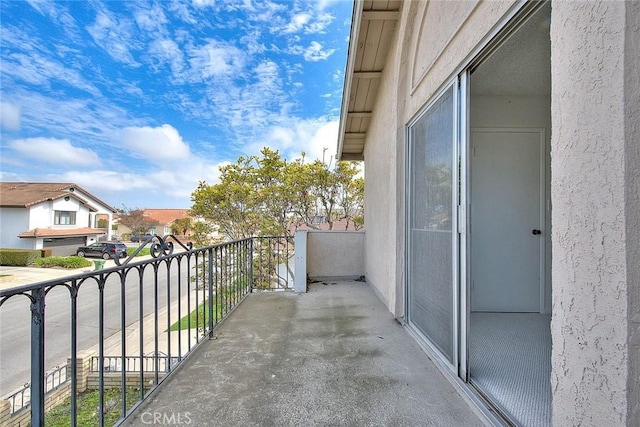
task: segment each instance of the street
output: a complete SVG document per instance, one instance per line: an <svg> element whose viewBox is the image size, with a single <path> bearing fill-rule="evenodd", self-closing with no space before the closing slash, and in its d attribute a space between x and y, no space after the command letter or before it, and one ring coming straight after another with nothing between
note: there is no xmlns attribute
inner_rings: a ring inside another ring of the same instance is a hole
<svg viewBox="0 0 640 427"><path fill-rule="evenodd" d="M0 395L3 396L30 381L30 349L31 319L29 299L22 296L14 296L0 308L0 323L2 330L0 337ZM47 371L65 363L71 352L71 328L70 324L71 310L71 300L68 289L62 285L50 290L46 297L45 342L45 367ZM99 292L96 280L89 278L80 287L77 300L77 348L79 352L97 346L99 339ZM142 284L143 292L143 317L153 313L155 308L155 277L157 277L157 304L158 312L165 311L168 302L167 289L167 282L171 283L170 290L171 306L178 301L178 266L177 259L173 259L167 275L167 262L160 262L156 275L151 264L145 267ZM104 289L104 340L114 334L118 343L121 332L121 281L118 273L111 273L106 281ZM140 303L140 275L135 267L128 271L125 281L124 303L125 311L125 329L137 324L140 319L139 307ZM167 329L168 325L178 320L178 312L172 312L169 320L165 315L158 325L145 326L144 338L153 337L154 329L161 333ZM184 259L181 266L181 306L185 305L189 273ZM126 350L128 354L139 354L140 350L137 346ZM117 356L122 353L118 351L104 356ZM125 330L126 335L131 336L132 330ZM183 307L182 316L187 314ZM139 336L137 330L132 333ZM191 292L195 285L191 284ZM191 308L195 308L194 301Z"/></svg>

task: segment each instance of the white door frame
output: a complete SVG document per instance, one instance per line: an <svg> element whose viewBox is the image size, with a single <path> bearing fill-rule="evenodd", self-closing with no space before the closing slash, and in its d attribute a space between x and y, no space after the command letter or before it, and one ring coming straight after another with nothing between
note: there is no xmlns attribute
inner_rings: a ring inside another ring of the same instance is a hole
<svg viewBox="0 0 640 427"><path fill-rule="evenodd" d="M406 188L410 188L409 184L411 176L412 145L410 133L412 127L438 101L447 90L452 89L453 105L452 114L453 137L452 158L452 230L452 289L452 361L448 360L421 332L412 327L410 307L411 289L409 282L410 273L412 266L409 245L405 245L404 254L406 260L404 286L405 294L404 311L409 331L417 338L419 343L427 347L437 359L440 365L457 374L460 364L466 365L466 346L463 352L460 348L462 327L460 323L461 316L460 291L460 258L459 221L460 217L459 208L459 192L460 170L457 164L460 159L460 122L461 82L457 76L446 83L416 115L407 125L405 129L405 138L408 143L405 158L405 180ZM412 194L408 190L405 202L405 225L411 223L412 206ZM411 242L409 227L405 227L405 242ZM465 355L465 362L461 361L460 357L461 353Z"/></svg>

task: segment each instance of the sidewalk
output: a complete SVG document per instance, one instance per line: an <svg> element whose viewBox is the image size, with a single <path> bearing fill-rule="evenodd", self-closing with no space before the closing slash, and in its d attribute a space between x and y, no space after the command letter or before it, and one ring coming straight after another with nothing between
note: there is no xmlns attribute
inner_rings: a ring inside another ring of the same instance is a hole
<svg viewBox="0 0 640 427"><path fill-rule="evenodd" d="M48 268L28 267L22 267L0 266L0 290L21 286L75 275L93 271L95 270L95 265L76 269ZM117 266L114 260L106 260L103 268L105 269ZM148 254L147 256L135 257L131 262L136 262L151 258ZM87 258L89 261L102 260L99 258Z"/></svg>
<svg viewBox="0 0 640 427"><path fill-rule="evenodd" d="M0 266L0 290L84 273L94 271L95 267L86 267L78 269L60 269L25 267L14 267ZM189 350L188 345L190 341L192 346L196 343L197 329L167 332L168 314L168 309L166 306L158 310L158 347L156 351L173 356L184 356ZM143 319L143 354L152 354L156 352L155 326L155 318L154 313L149 313ZM140 321L138 320L126 327L125 337L126 341L127 356L140 356ZM118 331L104 339L104 357L120 356L122 333ZM202 302L204 298L203 291L192 290L188 297L183 297L180 301L181 317L188 314L188 299L191 299L191 309L195 309L195 294L199 292L199 301ZM171 306L171 323L178 321L178 301L172 301ZM88 348L79 349L80 353L98 355L98 343ZM114 267L115 263L112 259L105 262L104 269ZM135 261L151 258L149 255L141 257L136 257ZM181 335L181 344L177 336ZM169 340L171 340L171 348L169 348Z"/></svg>
<svg viewBox="0 0 640 427"><path fill-rule="evenodd" d="M93 271L94 267L86 267L78 269L58 269L48 268L26 267L20 267L0 266L0 290L2 290L24 285L60 278L74 275L84 273L88 271Z"/></svg>

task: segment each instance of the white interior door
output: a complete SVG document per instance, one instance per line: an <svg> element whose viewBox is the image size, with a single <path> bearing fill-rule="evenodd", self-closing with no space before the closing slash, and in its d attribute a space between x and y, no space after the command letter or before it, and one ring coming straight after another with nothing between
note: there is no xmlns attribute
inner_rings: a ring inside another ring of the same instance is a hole
<svg viewBox="0 0 640 427"><path fill-rule="evenodd" d="M544 239L542 197L543 158L542 153L544 134L542 130L493 129L489 130L474 129L472 133L471 153L471 307L471 311L520 312L540 312L543 271L543 243Z"/></svg>

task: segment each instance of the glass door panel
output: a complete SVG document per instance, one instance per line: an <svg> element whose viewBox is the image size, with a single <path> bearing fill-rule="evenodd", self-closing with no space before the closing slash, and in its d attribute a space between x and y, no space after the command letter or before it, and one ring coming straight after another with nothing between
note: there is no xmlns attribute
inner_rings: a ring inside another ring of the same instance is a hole
<svg viewBox="0 0 640 427"><path fill-rule="evenodd" d="M457 233L454 220L458 218L454 206L457 189L457 164L455 107L456 95L453 84L414 122L409 127L409 169L408 182L409 198L408 221L408 298L407 311L409 324L415 328L454 365L456 361L456 313L454 301L457 282L454 268L457 264L454 254L457 244Z"/></svg>

